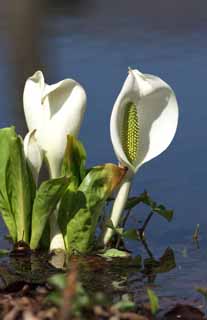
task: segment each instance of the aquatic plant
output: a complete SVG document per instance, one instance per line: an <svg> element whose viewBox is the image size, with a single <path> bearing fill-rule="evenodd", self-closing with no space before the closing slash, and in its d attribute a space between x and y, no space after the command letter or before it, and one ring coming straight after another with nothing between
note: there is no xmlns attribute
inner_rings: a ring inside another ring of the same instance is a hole
<svg viewBox="0 0 207 320"><path fill-rule="evenodd" d="M108 163L90 168L86 168L86 151L81 142L77 139L86 106L86 95L84 90L75 80L67 79L50 86L45 83L42 72L38 71L26 81L24 92L24 111L29 131L24 140L16 133L14 127L0 129L0 149L4 151L0 160L0 210L13 242L17 243L23 240L32 250L44 248L52 250L60 248L70 254L76 253L83 254L91 252L100 246L96 239L99 234L97 230L108 229L102 236L103 242L107 244L112 234L116 232L122 240L126 238L139 241L143 234L149 218L142 229L125 230L117 228L122 211L127 208L132 208L142 202L149 206L151 211L150 218L154 212L164 217L170 222L173 212L154 202L146 192L138 197L127 199L133 177L141 165L153 158L165 150L172 140L176 130L178 118L178 108L175 96L171 88L159 78L151 75L144 75L136 70L130 70L129 74L113 108L111 119L111 137L115 152L119 161L119 165ZM107 229L108 223L104 217L104 205L119 187L118 195L115 200L111 216L111 227ZM41 167L45 159L49 170L49 179L39 185L38 178ZM117 245L115 254L122 255L123 251Z"/></svg>
<svg viewBox="0 0 207 320"><path fill-rule="evenodd" d="M116 100L112 111L110 125L111 138L114 150L120 165L129 169L121 185L115 200L111 215L111 220L115 228L118 224L126 203L131 185L132 180L135 174L143 164L154 158L163 152L170 144L176 132L178 120L178 107L175 95L170 86L162 80L156 76L147 74L143 74L137 70L133 70L129 69L129 73L119 95ZM113 233L112 228L108 228L103 235L103 242L105 246L110 239Z"/></svg>
<svg viewBox="0 0 207 320"><path fill-rule="evenodd" d="M51 177L54 178L60 176L62 163L66 146L67 138L67 134L70 134L74 136L78 135L86 107L86 94L81 85L72 79L66 79L52 85L46 84L43 75L41 71L38 71L26 81L23 97L24 110L26 121L29 131L29 136L33 135L33 140L35 140L38 146L43 153L49 167ZM28 158L32 163L34 154L27 153ZM35 143L28 138L26 140L26 144Z"/></svg>
<svg viewBox="0 0 207 320"><path fill-rule="evenodd" d="M67 134L78 135L86 107L86 93L79 83L72 79L66 79L52 85L46 85L42 71L38 71L26 81L23 97L24 111L29 132L25 138L25 153L34 176L36 175L36 181L44 157L48 166L51 178L56 178L60 176L62 163L66 146ZM64 243L56 221L56 211L50 216L51 249L61 248L64 249Z"/></svg>
<svg viewBox="0 0 207 320"><path fill-rule="evenodd" d="M20 136L16 134L14 127L0 129L0 150L3 150L0 160L0 210L11 237L14 243L22 240L28 244L30 244L31 249L37 247L41 238L49 216L56 206L67 187L69 178L65 177L61 177L44 181L38 188L36 188L31 171L26 160L23 149L23 142Z"/></svg>

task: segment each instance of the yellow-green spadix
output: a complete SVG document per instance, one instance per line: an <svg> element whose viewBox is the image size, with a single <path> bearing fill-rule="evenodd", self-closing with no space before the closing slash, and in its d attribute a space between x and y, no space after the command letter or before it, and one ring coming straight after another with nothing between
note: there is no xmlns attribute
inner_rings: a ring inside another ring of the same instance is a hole
<svg viewBox="0 0 207 320"><path fill-rule="evenodd" d="M142 165L162 153L170 144L176 132L178 121L178 106L175 95L172 89L168 84L158 77L150 74L143 74L137 70L130 70L121 91L116 100L111 114L110 129L112 144L120 165L124 166L128 168L128 173L121 185L119 191L115 200L111 215L111 219L115 227L118 225L121 214L124 209L130 188L132 179L134 175ZM113 233L112 229L107 229L103 237L104 244L107 244Z"/></svg>
<svg viewBox="0 0 207 320"><path fill-rule="evenodd" d="M56 178L60 176L61 172L61 167L66 147L67 139L67 135L70 134L74 136L78 135L86 107L86 93L79 83L72 79L66 79L52 85L46 85L42 71L37 71L34 75L27 79L25 86L23 98L25 116L29 132L25 138L24 143L24 150L36 182L38 177L39 171L44 157L48 165L51 178ZM64 248L64 241L57 225L54 213L50 220L51 234L51 249Z"/></svg>

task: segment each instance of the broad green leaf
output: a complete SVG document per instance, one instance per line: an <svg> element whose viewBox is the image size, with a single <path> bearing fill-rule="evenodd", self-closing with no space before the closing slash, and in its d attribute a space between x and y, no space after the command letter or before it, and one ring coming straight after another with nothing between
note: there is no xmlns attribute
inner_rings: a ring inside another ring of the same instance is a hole
<svg viewBox="0 0 207 320"><path fill-rule="evenodd" d="M83 253L90 251L94 244L94 237L96 228L101 211L102 208L106 200L111 194L120 182L125 173L124 169L112 164L106 164L106 165L94 167L86 176L78 189L78 191L74 192L67 191L62 202L60 207L58 220L61 230L64 235L66 246L69 252L75 251ZM67 229L65 226L67 220Z"/></svg>
<svg viewBox="0 0 207 320"><path fill-rule="evenodd" d="M65 154L62 167L62 173L64 176L68 176L72 177L70 185L75 189L79 186L86 174L85 164L86 160L86 152L83 146L80 141L79 141L73 136L68 134L67 139L67 144L65 152Z"/></svg>
<svg viewBox="0 0 207 320"><path fill-rule="evenodd" d="M16 133L14 127L9 128L0 129L0 149L2 150L0 162L0 209L5 223L14 242L22 240L29 242L30 230L32 198L32 193L31 189L33 188L29 170L24 155L22 141L20 137Z"/></svg>
<svg viewBox="0 0 207 320"><path fill-rule="evenodd" d="M11 138L15 136L15 131L13 127L9 128L0 129L0 149L1 153L0 162L0 211L2 215L2 217L8 229L10 235L13 241L16 242L17 238L16 224L15 221L14 214L13 214L10 202L7 187L7 168L9 164L10 160L10 151L11 149L10 144Z"/></svg>
<svg viewBox="0 0 207 320"><path fill-rule="evenodd" d="M32 201L31 178L27 163L24 155L22 139L18 135L14 134L10 141L10 155L9 162L7 168L7 186L8 194L10 201L16 224L17 232L17 241L23 240L29 244L31 223Z"/></svg>
<svg viewBox="0 0 207 320"><path fill-rule="evenodd" d="M31 249L35 249L37 248L43 232L49 217L56 207L60 199L63 195L67 187L69 182L69 178L61 177L62 178L53 179L43 182L39 188L36 194L33 207L32 214L32 231L30 245Z"/></svg>
<svg viewBox="0 0 207 320"><path fill-rule="evenodd" d="M147 292L150 302L151 311L153 315L155 315L159 309L159 300L156 294L151 289L147 288Z"/></svg>
<svg viewBox="0 0 207 320"><path fill-rule="evenodd" d="M74 248L79 251L83 247L86 240L84 237L85 236L81 237L83 225L87 225L87 218L90 225L90 214L87 209L86 204L86 198L83 192L79 191L74 191L68 190L64 195L59 208L58 217L58 223L64 238L66 248L68 251ZM77 245L73 245L74 242Z"/></svg>

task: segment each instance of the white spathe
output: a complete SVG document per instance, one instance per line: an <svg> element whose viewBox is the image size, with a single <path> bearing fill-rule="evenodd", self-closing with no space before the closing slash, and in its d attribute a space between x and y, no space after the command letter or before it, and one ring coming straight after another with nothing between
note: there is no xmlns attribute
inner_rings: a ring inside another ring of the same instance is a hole
<svg viewBox="0 0 207 320"><path fill-rule="evenodd" d="M23 97L24 109L25 116L29 132L25 138L24 145L24 150L36 182L44 156L47 161L49 168L51 178L58 178L61 174L61 167L67 143L67 135L70 134L74 136L78 135L85 111L87 98L84 90L80 84L74 80L70 79L66 79L52 85L46 85L42 71L38 71L26 81ZM64 241L57 222L57 209L52 214L50 218L51 241L50 246L50 250L59 249L65 249Z"/></svg>
<svg viewBox="0 0 207 320"><path fill-rule="evenodd" d="M162 153L169 145L175 134L178 122L178 107L175 95L170 86L158 77L146 74L142 74L137 70L129 70L129 74L115 103L111 115L110 128L111 138L114 150L120 163L132 169L135 173L141 165ZM134 164L129 162L123 149L122 142L122 127L125 108L128 102L131 102L135 103L139 120L140 136L137 153L137 157Z"/></svg>
<svg viewBox="0 0 207 320"><path fill-rule="evenodd" d="M34 180L37 186L37 182L39 174L42 164L43 158L43 154L42 150L39 146L36 139L35 135L36 129L35 129L28 132L24 139L24 153L27 160L33 176Z"/></svg>
<svg viewBox="0 0 207 320"><path fill-rule="evenodd" d="M67 135L70 134L76 136L78 135L86 107L86 94L81 85L74 80L70 79L66 79L52 85L48 85L45 83L43 75L41 71L38 71L26 81L23 97L24 109L27 124L29 131L36 129L35 136L37 142L40 148L41 148L48 163L51 176L53 178L60 176L61 166L67 142Z"/></svg>
<svg viewBox="0 0 207 320"><path fill-rule="evenodd" d="M162 153L169 145L173 139L177 128L178 120L178 106L175 95L172 89L168 84L158 77L150 74L143 74L137 70L130 70L121 91L116 100L112 111L110 125L110 130L113 147L120 164L129 168L128 173L119 189L111 214L111 219L115 227L117 227L121 214L124 209L133 176L142 165ZM125 108L130 101L136 105L139 125L139 142L137 146L137 152L136 159L131 163L128 159L122 144L123 131L123 124L125 113ZM113 233L111 229L107 229L104 235L103 241L106 245Z"/></svg>

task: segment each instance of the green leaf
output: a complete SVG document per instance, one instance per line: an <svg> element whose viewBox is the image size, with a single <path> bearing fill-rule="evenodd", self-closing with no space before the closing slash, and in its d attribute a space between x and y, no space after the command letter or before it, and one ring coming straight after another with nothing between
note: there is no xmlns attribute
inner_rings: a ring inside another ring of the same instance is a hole
<svg viewBox="0 0 207 320"><path fill-rule="evenodd" d="M129 229L123 232L123 237L130 240L137 240L135 241L139 240L139 235L138 237L137 230L135 229Z"/></svg>
<svg viewBox="0 0 207 320"><path fill-rule="evenodd" d="M85 164L86 160L86 152L83 145L73 136L68 134L67 139L67 144L64 158L62 166L62 175L72 177L71 182L71 187L75 188L76 190L78 186L79 186L86 174Z"/></svg>
<svg viewBox="0 0 207 320"><path fill-rule="evenodd" d="M134 302L131 300L129 295L128 294L124 294L122 297L122 299L112 306L122 312L126 312L133 311L135 310L136 306L135 302Z"/></svg>
<svg viewBox="0 0 207 320"><path fill-rule="evenodd" d="M128 199L125 206L125 210L130 210L134 208L136 206L142 202L142 197L140 196L136 197L132 197Z"/></svg>
<svg viewBox="0 0 207 320"><path fill-rule="evenodd" d="M43 182L37 192L34 202L32 214L32 232L30 244L31 249L35 249L37 248L43 232L49 217L56 207L60 199L63 195L67 187L69 182L69 178L61 177L62 178L53 179Z"/></svg>
<svg viewBox="0 0 207 320"><path fill-rule="evenodd" d="M10 144L11 142L10 159L9 164L7 168L7 186L11 204L15 219L17 230L17 242L22 240L29 244L31 223L32 201L31 178L28 165L27 164L24 153L22 139L17 135L11 138Z"/></svg>
<svg viewBox="0 0 207 320"><path fill-rule="evenodd" d="M151 289L147 288L147 292L150 302L151 311L153 315L155 315L159 309L159 300L156 294Z"/></svg>
<svg viewBox="0 0 207 320"><path fill-rule="evenodd" d="M13 127L9 128L0 129L0 148L1 152L0 163L0 209L2 216L3 219L8 229L9 233L12 238L12 239L15 243L17 240L17 235L16 224L14 216L9 198L7 187L7 167L9 166L10 158L11 143L11 139L16 136L16 135L15 131Z"/></svg>
<svg viewBox="0 0 207 320"><path fill-rule="evenodd" d="M110 248L112 249L109 249L103 253L102 254L98 254L101 256L107 258L126 258L130 257L130 254L128 252L120 250L114 248Z"/></svg>
<svg viewBox="0 0 207 320"><path fill-rule="evenodd" d="M158 205L154 200L153 201L148 193L149 192L144 191L142 194L136 197L131 197L133 198L128 199L127 203L125 207L125 210L130 210L134 208L136 206L141 203L143 203L151 208L153 212L158 214L160 215L169 221L171 221L173 217L173 210L165 209L167 208L163 205Z"/></svg>
<svg viewBox="0 0 207 320"><path fill-rule="evenodd" d="M86 240L83 235L81 238L83 225L87 225L87 219L91 220L90 219L90 215L86 207L86 198L83 192L79 191L73 191L67 190L63 197L59 208L58 215L58 223L62 232L65 243L66 248L69 252L73 247L79 251L83 247ZM77 246L72 244L77 242Z"/></svg>
<svg viewBox="0 0 207 320"><path fill-rule="evenodd" d="M3 256L8 255L9 254L9 250L4 249L0 249L0 257Z"/></svg>
<svg viewBox="0 0 207 320"><path fill-rule="evenodd" d="M65 289L66 285L66 275L61 273L54 275L48 279L49 284L50 284L58 289L62 290Z"/></svg>
<svg viewBox="0 0 207 320"><path fill-rule="evenodd" d="M22 240L28 243L30 235L32 203L32 196L33 188L31 176L24 154L22 140L16 133L14 127L9 128L0 129L0 149L4 150L1 155L0 164L0 209L4 220L8 228L10 234L14 242Z"/></svg>
<svg viewBox="0 0 207 320"><path fill-rule="evenodd" d="M55 305L57 306L61 306L63 302L63 298L61 294L59 293L61 292L54 291L50 293L49 293L46 299L45 298L45 302L50 302Z"/></svg>
<svg viewBox="0 0 207 320"><path fill-rule="evenodd" d="M166 209L163 205L158 205L160 206L157 206L153 208L153 212L154 212L160 215L170 222L172 220L174 212L172 211L174 210L170 210Z"/></svg>
<svg viewBox="0 0 207 320"><path fill-rule="evenodd" d="M168 247L158 261L153 258L149 258L144 260L144 273L148 274L150 269L150 272L157 273L164 273L168 272L176 267L176 265L174 253L172 249Z"/></svg>
<svg viewBox="0 0 207 320"><path fill-rule="evenodd" d="M115 228L111 219L107 219L105 223L105 227L112 229L114 231L117 229Z"/></svg>
<svg viewBox="0 0 207 320"><path fill-rule="evenodd" d="M106 165L94 167L86 176L76 192L67 191L60 206L58 222L65 239L67 249L71 252L75 251L85 253L91 250L94 244L94 236L101 210L106 200L117 186L119 184L125 173L124 169L112 164L106 164Z"/></svg>

